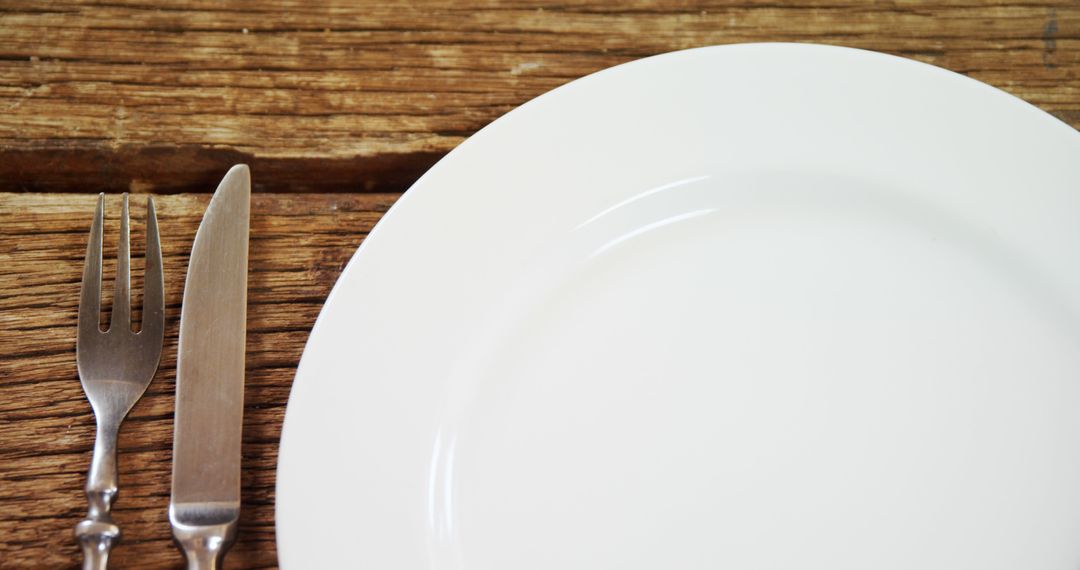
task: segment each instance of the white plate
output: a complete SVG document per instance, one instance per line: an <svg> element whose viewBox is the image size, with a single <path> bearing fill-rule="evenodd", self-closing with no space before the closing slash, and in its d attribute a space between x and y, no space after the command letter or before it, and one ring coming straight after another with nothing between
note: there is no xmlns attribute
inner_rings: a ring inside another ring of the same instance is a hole
<svg viewBox="0 0 1080 570"><path fill-rule="evenodd" d="M1080 134L1045 113L987 85L921 63L842 47L766 44L704 48L646 59L592 75L546 94L491 124L431 169L388 213L348 265L313 330L293 386L282 441L277 494L278 553L285 568L459 569L796 568L1076 569L1080 555Z"/></svg>

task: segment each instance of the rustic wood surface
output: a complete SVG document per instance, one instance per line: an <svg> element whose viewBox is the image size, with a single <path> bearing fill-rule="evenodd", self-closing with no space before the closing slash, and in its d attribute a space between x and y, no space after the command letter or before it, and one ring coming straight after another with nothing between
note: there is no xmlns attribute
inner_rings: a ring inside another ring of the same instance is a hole
<svg viewBox="0 0 1080 570"><path fill-rule="evenodd" d="M290 0L285 2L194 0L179 2L57 0L46 4L33 0L3 0L0 11L0 190L203 192L232 162L248 162L258 174L255 185L261 191L399 191L469 134L524 101L584 74L643 56L702 45L752 41L824 42L879 50L933 63L990 83L1045 108L1073 126L1080 126L1080 1L950 0L872 2L861 0L758 0L623 2L453 0L385 3Z"/></svg>
<svg viewBox="0 0 1080 570"><path fill-rule="evenodd" d="M251 2L112 0L108 2L1 0L0 5L0 192L0 247L0 568L70 568L79 565L71 528L86 512L82 488L93 439L93 422L75 372L74 347L77 297L93 191L127 191L162 194L158 203L167 277L168 328L160 372L121 430L120 443L121 492L114 514L126 535L112 556L116 568L177 568L182 560L170 541L166 513L169 481L176 327L187 253L215 181L236 161L252 164L256 189L253 211L241 539L228 558L229 568L275 568L273 492L278 435L293 374L312 322L344 263L388 206L427 167L484 124L540 93L598 69L665 51L719 43L780 40L834 43L889 52L943 66L1007 90L1080 128L1080 1L947 1L777 0L581 2L453 1L389 3L315 1ZM115 244L117 199L113 196L106 249ZM143 200L135 198L133 215L143 216ZM135 224L135 248L141 245L141 223Z"/></svg>

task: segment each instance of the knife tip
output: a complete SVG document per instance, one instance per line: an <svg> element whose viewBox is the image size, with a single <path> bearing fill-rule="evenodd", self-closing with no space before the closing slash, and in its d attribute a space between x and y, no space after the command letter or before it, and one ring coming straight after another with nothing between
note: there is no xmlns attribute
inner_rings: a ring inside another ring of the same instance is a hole
<svg viewBox="0 0 1080 570"><path fill-rule="evenodd" d="M219 184L216 194L221 192L226 189L234 189L229 193L233 193L239 191L250 196L251 180L250 170L247 164L236 164L230 168Z"/></svg>
<svg viewBox="0 0 1080 570"><path fill-rule="evenodd" d="M225 177L227 179L234 177L247 183L250 184L250 167L246 164L241 163L235 165L230 168Z"/></svg>

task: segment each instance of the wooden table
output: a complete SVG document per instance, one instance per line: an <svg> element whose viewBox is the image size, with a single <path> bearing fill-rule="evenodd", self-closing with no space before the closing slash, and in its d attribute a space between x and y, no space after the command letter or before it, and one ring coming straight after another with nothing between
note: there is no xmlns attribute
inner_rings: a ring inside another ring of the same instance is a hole
<svg viewBox="0 0 1080 570"><path fill-rule="evenodd" d="M113 567L179 567L167 520L177 319L188 252L210 192L231 163L250 163L257 193L253 200L248 353L241 536L227 560L230 568L274 568L274 474L279 434L293 373L312 323L343 265L380 216L424 170L477 129L522 102L584 74L640 57L693 46L752 41L824 42L874 49L933 63L1000 87L1080 128L1080 4L1076 0L987 2L979 1L764 0L560 3L460 1L385 4L298 0L283 2L104 2L7 0L0 5L0 434L0 568L76 567L79 557L71 528L86 512L82 488L93 439L93 421L76 374L74 344L78 289L94 191L154 193L158 201L167 283L167 339L159 373L124 425L120 438L121 493L113 512L125 535L113 555ZM106 251L115 244L118 197L110 195ZM134 197L135 249L141 248L144 199Z"/></svg>

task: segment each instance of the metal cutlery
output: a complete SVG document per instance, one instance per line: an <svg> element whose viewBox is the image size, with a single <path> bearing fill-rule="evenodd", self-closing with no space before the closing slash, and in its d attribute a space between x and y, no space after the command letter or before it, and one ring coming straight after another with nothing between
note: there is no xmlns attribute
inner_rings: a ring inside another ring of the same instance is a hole
<svg viewBox="0 0 1080 570"><path fill-rule="evenodd" d="M83 551L85 570L102 570L106 567L111 547L120 538L120 530L111 517L111 508L118 490L116 443L120 423L143 394L157 370L162 347L164 327L164 290L161 251L153 199L147 199L146 248L142 318L139 332L133 332L131 327L129 225L128 195L124 193L121 219L113 302L109 327L105 332L100 329L100 315L104 194L98 200L87 247L78 317L77 366L81 382L96 418L96 438L86 488L89 505L87 517L76 526L75 535Z"/></svg>
<svg viewBox="0 0 1080 570"><path fill-rule="evenodd" d="M169 517L175 539L185 554L190 570L210 570L219 568L236 535L240 508L240 473L245 357L247 274L250 193L250 174L245 164L232 167L216 189L195 237L186 280L180 324L176 388L172 484Z"/></svg>

